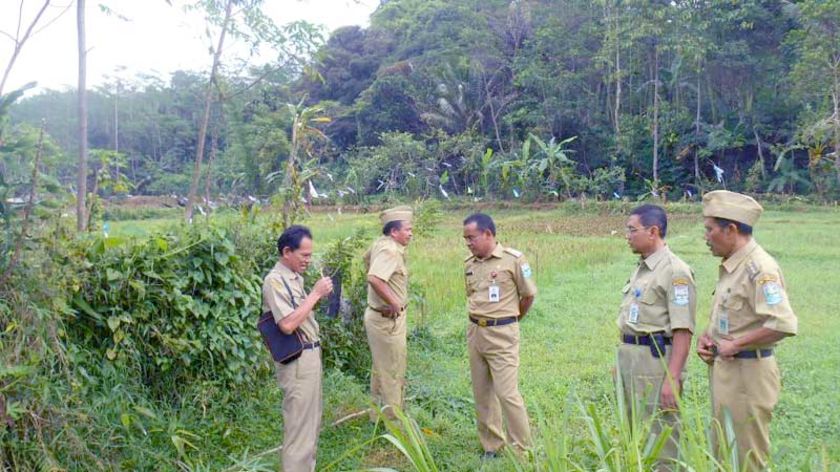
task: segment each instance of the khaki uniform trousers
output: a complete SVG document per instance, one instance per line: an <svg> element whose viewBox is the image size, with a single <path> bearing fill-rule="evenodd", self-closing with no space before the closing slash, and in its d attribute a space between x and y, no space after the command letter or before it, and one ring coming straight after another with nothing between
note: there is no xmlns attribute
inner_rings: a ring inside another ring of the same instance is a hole
<svg viewBox="0 0 840 472"><path fill-rule="evenodd" d="M373 400L385 413L388 418L395 418L393 410L385 406L397 407L404 409L404 401L407 349L407 318L405 310L395 319L388 318L368 307L365 312L364 323L368 341L372 353L371 394ZM371 420L375 421L378 415L377 411L371 411Z"/></svg>
<svg viewBox="0 0 840 472"><path fill-rule="evenodd" d="M286 472L311 472L315 470L318 437L320 432L322 413L322 369L320 348L304 349L299 359L285 365L275 362L277 382L284 393L283 406L284 438L281 452L282 470Z"/></svg>
<svg viewBox="0 0 840 472"><path fill-rule="evenodd" d="M741 359L725 360L717 358L710 369L710 379L712 399L715 416L723 427L725 407L731 412L741 467L749 460L748 470L760 470L764 468L770 451L769 429L773 410L778 401L781 386L780 373L775 356L758 359Z"/></svg>
<svg viewBox="0 0 840 472"><path fill-rule="evenodd" d="M661 389L665 381L675 381L678 388L680 388L680 379L668 379L666 372L672 353L672 346L666 346L665 356L658 358L653 357L650 346L621 343L618 348L618 366L622 379L624 399L628 415L632 415L634 407L640 423L644 422L655 416L650 429L650 436L655 437L661 434L665 426L670 426L672 430L670 437L661 451L657 465L657 470L668 470L675 467L673 461L668 459L678 459L679 427L679 416L674 412L664 412L660 410L659 405ZM631 421L635 420L630 416Z"/></svg>
<svg viewBox="0 0 840 472"><path fill-rule="evenodd" d="M519 323L512 323L504 326L480 327L470 322L467 329L467 341L472 383L477 417L479 439L484 450L495 452L508 443L520 451L531 446L531 436L528 417L524 402L518 388L519 346L520 334ZM507 441L505 436L502 419L503 415L508 427Z"/></svg>

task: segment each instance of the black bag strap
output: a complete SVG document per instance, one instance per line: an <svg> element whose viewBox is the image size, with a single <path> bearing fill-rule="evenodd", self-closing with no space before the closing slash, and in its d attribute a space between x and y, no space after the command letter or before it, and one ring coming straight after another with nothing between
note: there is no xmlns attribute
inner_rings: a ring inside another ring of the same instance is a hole
<svg viewBox="0 0 840 472"><path fill-rule="evenodd" d="M285 278L281 276L281 279L284 285L288 292L290 299L290 301L294 309L298 308L298 306L296 302L295 303L295 298L289 284L288 283Z"/></svg>
<svg viewBox="0 0 840 472"><path fill-rule="evenodd" d="M291 304L295 310L299 307L295 301L295 298L290 286L284 277L281 276L281 279L289 295ZM300 330L296 328L296 331L302 340L307 340L307 336L302 336Z"/></svg>

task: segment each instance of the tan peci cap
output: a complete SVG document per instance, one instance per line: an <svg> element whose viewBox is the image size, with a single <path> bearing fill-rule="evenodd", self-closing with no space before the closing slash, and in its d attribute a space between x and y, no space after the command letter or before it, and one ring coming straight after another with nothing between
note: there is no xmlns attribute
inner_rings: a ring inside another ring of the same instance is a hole
<svg viewBox="0 0 840 472"><path fill-rule="evenodd" d="M412 207L403 205L388 209L381 212L380 217L381 222L383 225L395 221L402 221L411 222L413 214Z"/></svg>
<svg viewBox="0 0 840 472"><path fill-rule="evenodd" d="M722 218L746 224L753 227L758 220L763 210L762 206L755 200L751 197L743 194L724 190L717 190L706 193L703 197L703 217L711 217Z"/></svg>

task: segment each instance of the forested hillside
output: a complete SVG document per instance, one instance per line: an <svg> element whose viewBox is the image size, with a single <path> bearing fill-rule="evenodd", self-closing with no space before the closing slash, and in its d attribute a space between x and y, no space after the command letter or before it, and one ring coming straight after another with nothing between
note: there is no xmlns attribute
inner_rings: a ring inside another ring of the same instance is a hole
<svg viewBox="0 0 840 472"><path fill-rule="evenodd" d="M715 186L757 192L809 194L820 200L837 199L840 184L840 4L835 1L675 1L383 0L366 28L344 27L321 40L306 39L318 52L304 64L290 61L257 68L225 63L217 83L206 140L211 194L270 196L278 190L285 163L291 151L291 125L296 116L309 120L301 168L323 200L355 201L359 194L402 194L410 196L519 198L549 200L580 196L610 198L662 194L675 200ZM120 189L99 189L102 194L183 194L191 177L208 76L183 70L163 79L154 76L116 79L89 92L89 137L94 170L101 166L126 182ZM75 90L45 92L22 100L11 110L14 122L34 125L46 118L46 132L60 150L48 169L64 183L73 181L77 148ZM6 172L15 173L14 162L5 162Z"/></svg>

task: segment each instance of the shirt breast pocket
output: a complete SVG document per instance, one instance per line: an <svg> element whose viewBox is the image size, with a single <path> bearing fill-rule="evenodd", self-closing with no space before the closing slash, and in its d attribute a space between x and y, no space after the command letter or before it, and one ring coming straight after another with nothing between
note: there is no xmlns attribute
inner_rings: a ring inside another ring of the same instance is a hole
<svg viewBox="0 0 840 472"><path fill-rule="evenodd" d="M499 271L494 279L490 283L491 286L494 283L499 286L503 293L504 292L511 291L515 293L517 289L514 278L512 273L508 271Z"/></svg>
<svg viewBox="0 0 840 472"><path fill-rule="evenodd" d="M640 321L651 321L651 318L656 310L656 306L660 299L660 298L654 288L645 288L639 297L640 313Z"/></svg>
<svg viewBox="0 0 840 472"><path fill-rule="evenodd" d="M749 307L744 298L736 296L732 296L722 302L721 315L728 318L729 332L734 331L749 323L749 317L745 309Z"/></svg>
<svg viewBox="0 0 840 472"><path fill-rule="evenodd" d="M474 293L478 288L478 280L475 274L474 275L472 272L465 274L465 283L469 294Z"/></svg>
<svg viewBox="0 0 840 472"><path fill-rule="evenodd" d="M659 297L655 289L651 288L645 288L642 293L640 297L641 303L649 305L655 304L659 299Z"/></svg>

